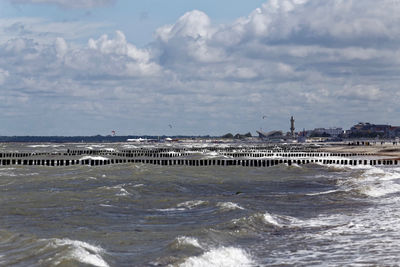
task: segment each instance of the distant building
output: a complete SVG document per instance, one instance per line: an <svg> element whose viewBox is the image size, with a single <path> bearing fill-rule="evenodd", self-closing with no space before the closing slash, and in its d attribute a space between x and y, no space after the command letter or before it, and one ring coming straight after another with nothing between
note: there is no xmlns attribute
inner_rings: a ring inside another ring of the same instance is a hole
<svg viewBox="0 0 400 267"><path fill-rule="evenodd" d="M281 139L283 138L283 134L282 131L276 131L264 132L260 130L261 131L257 131L259 138L264 139L272 140L273 139Z"/></svg>
<svg viewBox="0 0 400 267"><path fill-rule="evenodd" d="M360 122L352 127L349 131L348 136L353 138L356 137L373 138L377 137L386 138L399 137L400 135L400 127L396 126L386 125L376 124L372 124L367 122L363 123L364 122Z"/></svg>
<svg viewBox="0 0 400 267"><path fill-rule="evenodd" d="M345 132L343 130L342 128L335 127L331 127L333 128L316 128L311 132L314 134L320 136L329 135L331 137L337 137Z"/></svg>

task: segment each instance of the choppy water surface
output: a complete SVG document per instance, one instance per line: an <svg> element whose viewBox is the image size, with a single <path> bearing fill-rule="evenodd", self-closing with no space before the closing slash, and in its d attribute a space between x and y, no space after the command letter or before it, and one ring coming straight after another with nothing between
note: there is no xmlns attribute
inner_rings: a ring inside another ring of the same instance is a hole
<svg viewBox="0 0 400 267"><path fill-rule="evenodd" d="M137 164L123 164L93 167L85 166L52 167L34 166L0 166L0 265L9 266L257 266L386 266L398 264L400 247L400 167L329 167L317 165L293 166L280 165L268 168L160 166ZM65 147L23 147L15 145L15 151L34 149L65 149ZM12 150L12 145L3 145L2 149Z"/></svg>

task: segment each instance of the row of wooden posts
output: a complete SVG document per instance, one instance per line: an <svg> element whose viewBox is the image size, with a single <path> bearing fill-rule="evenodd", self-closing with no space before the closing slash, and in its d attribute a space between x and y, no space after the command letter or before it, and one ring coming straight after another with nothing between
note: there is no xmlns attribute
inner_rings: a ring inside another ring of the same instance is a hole
<svg viewBox="0 0 400 267"><path fill-rule="evenodd" d="M0 153L0 158L18 158L41 157L51 157L62 156L67 157L80 155L99 156L108 156L128 158L148 157L151 158L174 158L190 156L197 153L192 153L188 152L184 153L180 152L161 152L149 150L138 151L106 152L93 151L89 150L87 151L83 150L78 153L75 150L74 153L69 152L63 153ZM224 153L220 153L221 156L227 156L235 158L241 158L245 157L254 158L274 157L295 158L320 157L347 157L368 156L372 154L339 153L315 152L304 152L282 151L278 152L274 151L266 151L262 152L246 152Z"/></svg>
<svg viewBox="0 0 400 267"><path fill-rule="evenodd" d="M56 166L84 165L91 166L97 166L114 164L135 163L169 166L177 165L188 166L233 166L256 167L268 167L280 164L286 164L290 166L293 164L305 164L318 163L328 165L334 164L341 165L398 165L398 159L331 159L318 159L314 158L310 159L147 159L133 159L121 158L119 159L0 159L0 165L4 166L11 165L25 165Z"/></svg>

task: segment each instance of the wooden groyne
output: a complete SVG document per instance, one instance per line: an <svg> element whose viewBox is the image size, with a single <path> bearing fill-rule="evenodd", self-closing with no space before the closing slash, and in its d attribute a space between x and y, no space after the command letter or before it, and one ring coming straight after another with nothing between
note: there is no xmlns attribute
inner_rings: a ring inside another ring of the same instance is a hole
<svg viewBox="0 0 400 267"><path fill-rule="evenodd" d="M373 166L380 165L398 165L398 160L387 159L375 160L346 160L324 159L253 159L183 159L168 160L164 159L84 159L82 160L66 159L0 159L0 166L18 165L31 166L68 166L77 165L98 166L115 164L138 163L155 165L168 166L232 166L255 167L268 167L282 164L286 164L290 166L294 164L300 165L309 164L340 165L369 165Z"/></svg>
<svg viewBox="0 0 400 267"><path fill-rule="evenodd" d="M145 148L117 151L111 150L88 150L68 149L62 152L33 152L27 153L5 152L0 152L0 166L20 165L23 166L47 166L51 167L62 166L82 165L87 166L99 166L119 164L147 164L165 166L191 166L195 167L214 166L270 167L281 164L286 164L290 166L294 164L300 165L307 164L340 165L369 165L373 166L380 165L399 165L398 158L392 158L382 159L372 154L364 153L344 153L324 152L314 148L308 148L292 146L283 147L265 146L248 147L206 147L198 148L194 147L176 148ZM212 158L208 158L207 153L213 153Z"/></svg>

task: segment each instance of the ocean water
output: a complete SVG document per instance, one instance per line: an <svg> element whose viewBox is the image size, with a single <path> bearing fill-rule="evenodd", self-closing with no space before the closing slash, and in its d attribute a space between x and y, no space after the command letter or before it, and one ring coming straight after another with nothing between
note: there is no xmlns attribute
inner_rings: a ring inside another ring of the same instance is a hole
<svg viewBox="0 0 400 267"><path fill-rule="evenodd" d="M400 257L400 168L393 166L325 166L317 164L287 166L283 164L267 168L250 168L235 166L192 167L182 166L159 166L129 163L125 164L90 167L80 165L56 167L34 166L0 166L0 266L398 266ZM2 144L0 151L64 151L69 145L34 145ZM113 145L91 146L91 148L112 149L127 148L128 144ZM205 153L205 157L219 156L213 152ZM89 145L73 145L85 148Z"/></svg>

